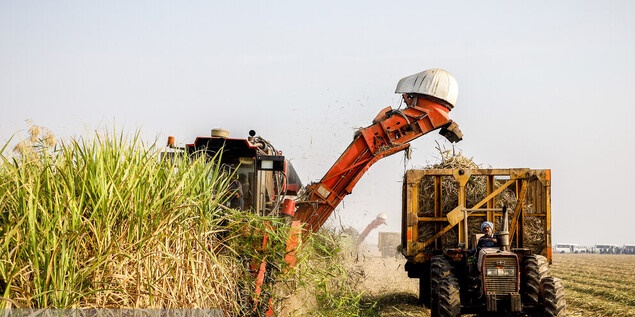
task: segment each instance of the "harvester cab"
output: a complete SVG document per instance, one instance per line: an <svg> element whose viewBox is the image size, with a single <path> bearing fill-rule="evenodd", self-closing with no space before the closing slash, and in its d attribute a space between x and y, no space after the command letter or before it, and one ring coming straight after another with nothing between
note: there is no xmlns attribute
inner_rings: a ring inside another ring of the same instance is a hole
<svg viewBox="0 0 635 317"><path fill-rule="evenodd" d="M261 215L271 215L276 216L288 213L292 216L293 206L289 206L287 195L295 197L302 185L301 181L291 163L267 140L257 135L254 130L249 131L249 138L229 138L229 131L220 129L213 129L210 136L198 136L193 143L180 147L175 146L173 137L168 137L168 146L179 153L184 153L192 157L204 156L210 160L217 158L225 169L228 176L232 177L236 187L230 186L230 190L241 192L240 199L242 200L241 209L248 210ZM237 208L236 204L228 207Z"/></svg>

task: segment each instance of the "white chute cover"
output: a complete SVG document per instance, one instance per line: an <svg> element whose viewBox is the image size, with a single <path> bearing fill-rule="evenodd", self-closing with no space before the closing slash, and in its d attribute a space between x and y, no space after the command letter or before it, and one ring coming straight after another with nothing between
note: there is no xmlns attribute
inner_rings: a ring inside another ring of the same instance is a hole
<svg viewBox="0 0 635 317"><path fill-rule="evenodd" d="M433 69L429 69L422 72L405 77L398 82L395 93L406 94L411 93L415 93L427 95L443 100L449 104L450 108L453 108L456 103L458 96L458 84L455 78L448 72L442 69L437 68Z"/></svg>

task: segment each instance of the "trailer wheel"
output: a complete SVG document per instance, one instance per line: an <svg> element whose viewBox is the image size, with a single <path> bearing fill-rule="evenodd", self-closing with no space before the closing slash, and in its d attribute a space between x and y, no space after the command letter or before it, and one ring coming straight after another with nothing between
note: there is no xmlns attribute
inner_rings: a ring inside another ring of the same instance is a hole
<svg viewBox="0 0 635 317"><path fill-rule="evenodd" d="M439 285L438 292L439 290L438 307L438 317L456 317L461 315L461 308L460 295L459 284L458 279L451 272L450 274L442 278Z"/></svg>
<svg viewBox="0 0 635 317"><path fill-rule="evenodd" d="M426 308L430 308L431 297L430 276L429 270L427 273L427 277L425 273L420 276L419 281L419 300L420 304L423 304Z"/></svg>
<svg viewBox="0 0 635 317"><path fill-rule="evenodd" d="M564 286L562 282L559 278L549 277L545 277L541 282L541 296L543 299L544 317L562 317L566 316L566 302L565 295Z"/></svg>
<svg viewBox="0 0 635 317"><path fill-rule="evenodd" d="M430 301L429 305L431 312L431 317L439 317L439 289L442 279L451 274L452 267L448 260L442 255L433 256L430 262L430 295L429 299Z"/></svg>
<svg viewBox="0 0 635 317"><path fill-rule="evenodd" d="M547 260L544 256L536 255L528 255L523 257L523 265L520 288L523 304L527 306L536 306L540 305L540 298L541 280L550 275Z"/></svg>

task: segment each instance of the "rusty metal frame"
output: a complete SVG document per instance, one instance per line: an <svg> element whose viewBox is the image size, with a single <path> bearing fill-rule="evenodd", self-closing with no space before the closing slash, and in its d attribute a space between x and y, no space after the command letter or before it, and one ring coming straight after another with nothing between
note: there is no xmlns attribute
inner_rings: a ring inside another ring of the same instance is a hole
<svg viewBox="0 0 635 317"><path fill-rule="evenodd" d="M484 216L489 222L503 215L494 208L497 195L510 186L515 184L515 193L517 201L510 227L510 242L513 247L522 247L524 222L526 217L545 217L544 229L546 248L543 253L551 263L551 178L549 169L539 169L517 168L515 169L430 169L408 170L404 177L403 189L402 230L402 244L405 257L415 257L425 260L428 256L421 255L425 247L434 244L436 250L440 244L439 238L458 225L459 243L468 246L469 238L466 233L467 229L464 220L468 210L476 216ZM423 177L434 177L434 217L422 217L418 216L419 204L419 184ZM452 176L458 184L458 200L455 207L447 215L442 215L441 196L441 180L443 176ZM487 176L486 197L472 206L466 206L465 185L471 176ZM419 242L419 224L433 222L436 233L423 242ZM528 197L528 181L536 180L540 182L541 187L539 196L535 191L532 197ZM536 212L529 214L525 210L526 199L531 199L531 204L538 204ZM510 178L501 185L496 186L494 181L496 177Z"/></svg>

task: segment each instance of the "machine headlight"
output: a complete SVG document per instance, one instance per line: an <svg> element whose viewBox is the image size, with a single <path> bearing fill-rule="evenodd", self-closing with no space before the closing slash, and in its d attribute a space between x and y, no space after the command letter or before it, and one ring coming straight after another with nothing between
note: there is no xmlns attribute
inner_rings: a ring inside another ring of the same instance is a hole
<svg viewBox="0 0 635 317"><path fill-rule="evenodd" d="M513 268L487 268L486 272L486 276L515 276L515 269Z"/></svg>

